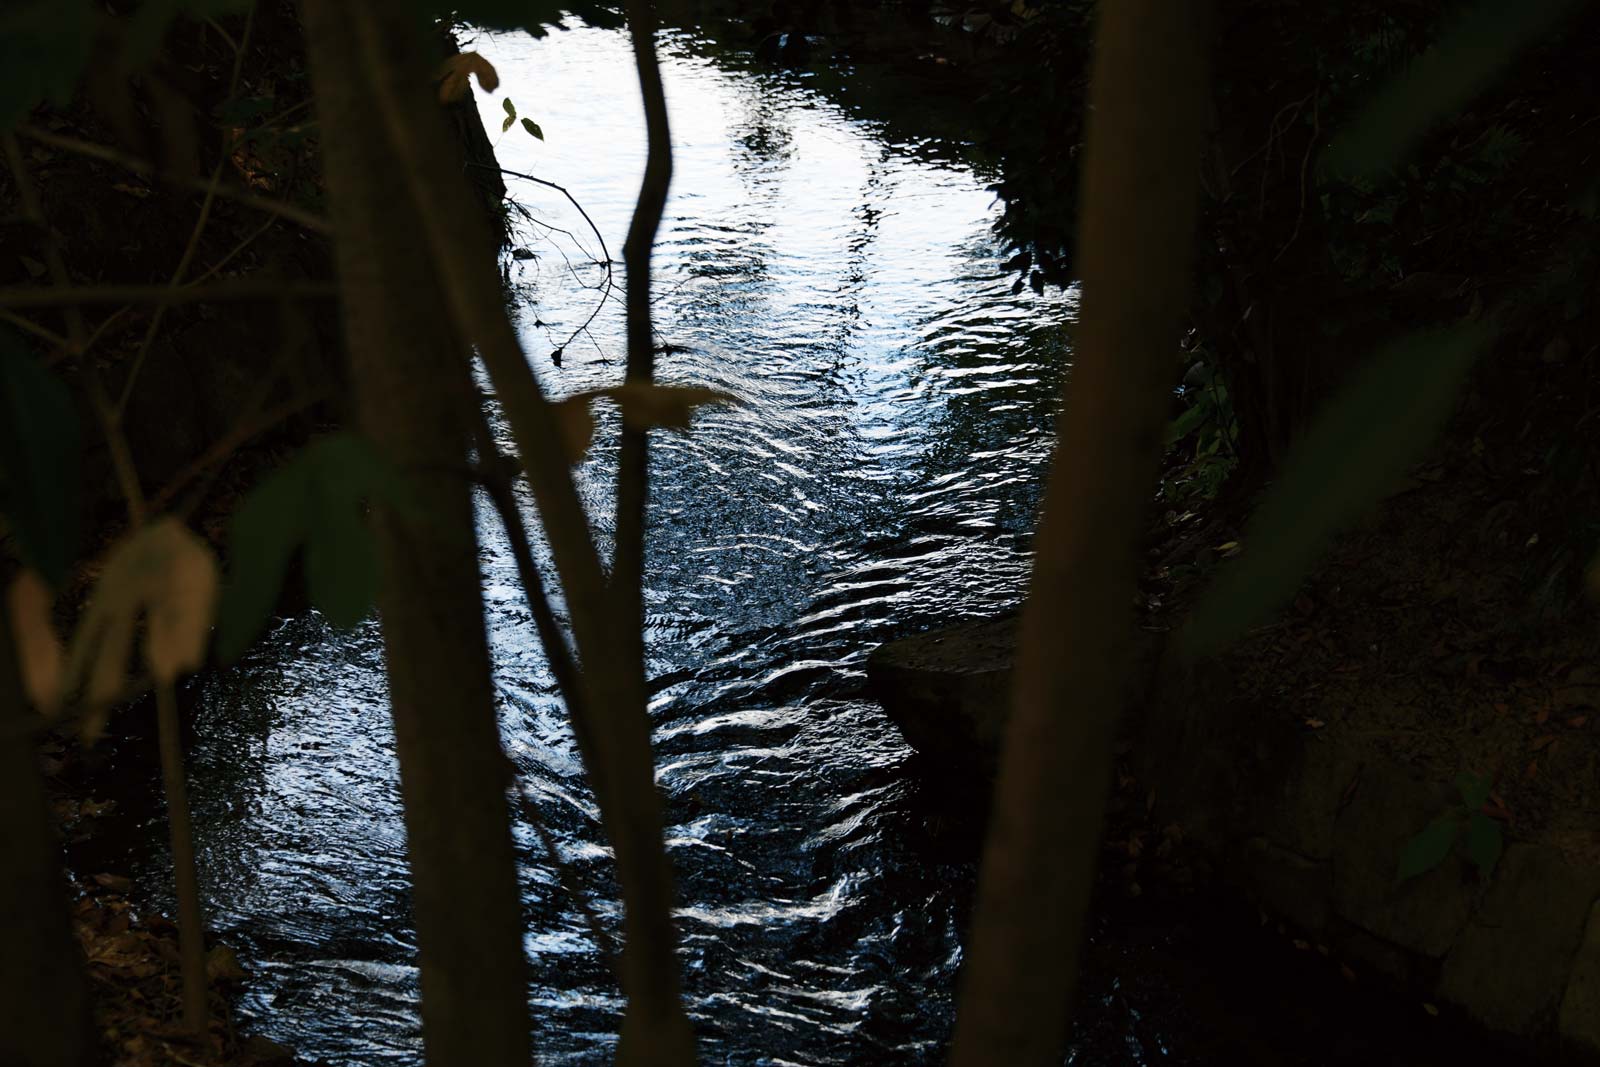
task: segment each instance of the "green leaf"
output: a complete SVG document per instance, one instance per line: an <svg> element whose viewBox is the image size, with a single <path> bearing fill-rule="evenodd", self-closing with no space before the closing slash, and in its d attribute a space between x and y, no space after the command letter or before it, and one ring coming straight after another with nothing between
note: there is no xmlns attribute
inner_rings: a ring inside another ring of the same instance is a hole
<svg viewBox="0 0 1600 1067"><path fill-rule="evenodd" d="M1482 0L1459 20L1443 37L1404 72L1385 85L1349 127L1335 137L1325 162L1329 171L1352 176L1372 175L1395 166L1408 148L1439 120L1462 107L1505 64L1525 46L1551 30L1560 18L1578 6L1578 0Z"/></svg>
<svg viewBox="0 0 1600 1067"><path fill-rule="evenodd" d="M507 97L503 99L503 109L506 113L507 117L507 127L516 117L516 112L514 104L511 98Z"/></svg>
<svg viewBox="0 0 1600 1067"><path fill-rule="evenodd" d="M305 537L310 521L309 473L302 462L295 462L268 478L243 501L230 522L229 577L219 609L217 655L223 663L233 662L243 654L275 607L292 556Z"/></svg>
<svg viewBox="0 0 1600 1067"><path fill-rule="evenodd" d="M544 135L540 126L529 118L525 117L521 119L521 126L532 136L540 140L544 140Z"/></svg>
<svg viewBox="0 0 1600 1067"><path fill-rule="evenodd" d="M363 620L373 602L377 588L376 547L358 500L335 498L324 500L314 519L306 550L306 574L308 590L313 604L336 628L351 628Z"/></svg>
<svg viewBox="0 0 1600 1067"><path fill-rule="evenodd" d="M1486 878L1492 873L1502 854L1504 842L1501 823L1481 813L1475 813L1469 821L1466 832L1466 846L1468 857L1477 868L1481 876Z"/></svg>
<svg viewBox="0 0 1600 1067"><path fill-rule="evenodd" d="M9 332L0 332L0 510L16 539L23 558L42 573L52 585L60 585L73 558L77 540L80 441L76 411L66 387L40 364Z"/></svg>
<svg viewBox="0 0 1600 1067"><path fill-rule="evenodd" d="M218 655L225 663L237 659L259 632L276 603L294 552L303 549L307 584L312 602L335 627L352 627L366 617L376 590L375 546L365 518L365 503L377 499L413 517L420 515L399 473L361 437L341 432L317 441L251 493L235 514L230 538L231 572L221 611Z"/></svg>
<svg viewBox="0 0 1600 1067"><path fill-rule="evenodd" d="M509 116L503 120L501 128L502 134L509 129L515 120L513 117Z"/></svg>
<svg viewBox="0 0 1600 1067"><path fill-rule="evenodd" d="M1455 782L1465 808L1470 811L1477 811L1487 802L1492 783L1491 779L1464 772L1456 777Z"/></svg>
<svg viewBox="0 0 1600 1067"><path fill-rule="evenodd" d="M1166 441L1169 446L1185 438L1203 425L1211 413L1210 409L1205 405L1197 403L1188 408L1168 425Z"/></svg>
<svg viewBox="0 0 1600 1067"><path fill-rule="evenodd" d="M1287 460L1282 478L1271 488L1250 523L1243 541L1251 548L1223 571L1201 599L1184 630L1183 647L1191 658L1212 654L1230 644L1292 595L1333 533L1379 500L1408 466L1418 459L1453 406L1456 391L1469 366L1494 336L1487 323L1469 323L1452 328L1411 334L1382 351L1328 404Z"/></svg>
<svg viewBox="0 0 1600 1067"><path fill-rule="evenodd" d="M1461 832L1461 823L1454 816L1441 816L1431 822L1405 845L1402 851L1397 872L1397 880L1403 881L1435 869L1444 861Z"/></svg>

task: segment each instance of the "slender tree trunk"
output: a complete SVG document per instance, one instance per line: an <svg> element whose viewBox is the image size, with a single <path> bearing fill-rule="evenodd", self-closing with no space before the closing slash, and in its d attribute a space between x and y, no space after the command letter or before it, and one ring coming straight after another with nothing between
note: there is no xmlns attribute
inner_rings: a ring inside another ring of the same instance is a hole
<svg viewBox="0 0 1600 1067"><path fill-rule="evenodd" d="M1073 370L1036 542L1032 586L1022 619L1012 701L961 991L952 1060L958 1066L1056 1067L1061 1060L1110 773L1112 736L1131 660L1131 602L1137 579L1137 546L1156 479L1183 312L1188 304L1205 89L1205 4L1167 0L1122 0L1101 5L1092 80L1078 260L1084 295Z"/></svg>
<svg viewBox="0 0 1600 1067"><path fill-rule="evenodd" d="M649 846L617 850L628 925L623 961L624 982L631 994L621 1039L619 1064L688 1064L695 1061L693 1036L681 1007L681 989L671 908L674 893L672 871L664 847L657 847L664 826L659 798L653 787L635 803L648 820ZM651 312L651 256L671 181L672 159L668 114L655 46L656 16L652 0L628 0L625 6L641 91L648 141L646 167L623 252L626 269L627 381L648 386L654 377L654 334ZM627 692L642 695L646 690L643 603L642 597L649 462L648 429L624 426L619 457L616 550L609 591L612 601L610 636L620 668L629 672ZM636 779L653 772L648 715L642 701L623 712L639 718L639 727L613 738Z"/></svg>
<svg viewBox="0 0 1600 1067"><path fill-rule="evenodd" d="M204 926L181 740L181 727L173 682L158 683L156 694L158 713L158 744L167 810L177 903L181 962L183 1025L192 1035L206 1035L209 1010Z"/></svg>
<svg viewBox="0 0 1600 1067"><path fill-rule="evenodd" d="M60 847L50 824L46 795L39 771L33 736L25 729L34 718L25 708L9 621L0 608L0 857L6 868L0 879L0 1028L0 1064L22 1067L85 1067L97 1060L97 1047L90 1017L80 949L72 933L60 865Z"/></svg>
<svg viewBox="0 0 1600 1067"><path fill-rule="evenodd" d="M304 3L350 353L361 424L381 450L406 472L412 508L376 510L381 579L380 604L404 800L420 956L424 1047L430 1067L526 1067L531 1057L526 964L508 805L509 766L498 736L481 598L474 521L466 470L470 426L463 417L475 399L468 363L442 304L436 263L416 238L422 228L408 190L405 168L374 117L371 95L359 63L350 6L342 0L308 0ZM397 54L401 70L426 70L417 34L399 33L382 42Z"/></svg>
<svg viewBox="0 0 1600 1067"><path fill-rule="evenodd" d="M674 887L664 842L661 798L655 785L642 662L637 662L638 638L618 637L640 621L634 612L622 612L605 579L572 478L559 428L508 318L483 221L463 196L463 178L446 153L442 125L424 106L431 100L425 69L415 64L415 50L395 47L392 42L415 30L404 10L366 0L342 3L356 32L355 48L341 57L365 73L375 125L386 131L413 203L412 214L428 255L436 262L443 295L460 336L476 344L515 439L571 614L583 696L568 709L591 720L576 736L590 741L583 755L615 853L624 906L623 989L628 1001L619 1060L666 1065L693 1063L693 1034L680 998L672 914Z"/></svg>

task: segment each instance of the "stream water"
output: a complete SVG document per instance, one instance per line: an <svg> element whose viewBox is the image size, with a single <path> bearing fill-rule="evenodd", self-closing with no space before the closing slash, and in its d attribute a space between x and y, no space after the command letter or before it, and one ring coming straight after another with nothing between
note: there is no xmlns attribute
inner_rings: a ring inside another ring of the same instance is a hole
<svg viewBox="0 0 1600 1067"><path fill-rule="evenodd" d="M997 205L961 144L914 141L851 101L853 80L759 69L689 36L662 43L677 169L655 256L661 378L726 391L737 403L703 410L690 434L656 434L646 597L657 762L679 887L686 991L706 1064L934 1064L946 1040L977 846L956 781L930 788L895 729L861 692L866 653L895 634L997 612L1018 602L1074 308L1073 293L1014 294L989 231ZM189 763L209 922L252 972L239 1010L252 1027L330 1065L418 1064L421 1048L403 827L377 623L340 634L310 614L283 623L239 668L207 676L185 695L196 711ZM1248 944L1235 925L1144 910L1097 918L1070 1062L1105 1067L1166 1063L1428 1063L1443 1039L1345 994L1326 959ZM504 97L543 128L543 142L513 124L496 147L502 165L570 187L618 255L643 166L643 121L626 37L577 28L548 38L486 35L474 43L500 70L502 94L479 100L490 131L499 130ZM503 733L527 798L612 925L618 917L598 815L499 528L483 511L481 560ZM560 395L619 383L623 348L621 301L608 300L587 332L567 343L599 301L607 271L587 223L557 191L513 179L525 251L505 264L524 346L549 389ZM516 824L540 1062L607 1063L622 1006L537 833ZM617 417L606 412L579 481L599 541L609 542ZM158 902L170 876L159 804L146 804L135 873ZM1458 1048L1438 1062L1474 1062Z"/></svg>
<svg viewBox="0 0 1600 1067"><path fill-rule="evenodd" d="M970 858L929 855L902 739L859 690L865 653L895 632L992 612L1017 600L1027 571L1024 545L1067 353L1061 337L1072 295L1013 295L990 234L994 197L950 147L892 143L876 124L808 91L804 74L763 72L698 57L694 40L663 44L677 167L655 258L661 379L711 386L739 401L703 412L690 435L657 434L646 599L659 781L668 798L689 996L707 1063L931 1063L949 1025L959 899L971 881ZM403 834L376 624L336 634L311 616L284 625L242 668L207 683L191 762L211 918L256 972L244 1009L267 1032L332 1063L416 1062L419 1045ZM505 96L543 128L542 143L514 124L496 146L502 164L570 187L618 256L643 167L643 120L626 36L577 28L551 37L485 36L475 44L501 72L501 94L480 101L490 131L499 130ZM485 513L482 562L504 734L527 791L567 857L605 897L611 890L597 815L500 531ZM605 274L595 236L558 192L510 179L512 194L539 222L524 221L523 245L535 258L507 260L524 345L550 390L562 394L620 382L623 314L612 299L582 338L563 344L594 307ZM544 1062L603 1062L621 1007L536 835L519 825L537 1037ZM610 538L616 420L611 412L579 477L600 541Z"/></svg>

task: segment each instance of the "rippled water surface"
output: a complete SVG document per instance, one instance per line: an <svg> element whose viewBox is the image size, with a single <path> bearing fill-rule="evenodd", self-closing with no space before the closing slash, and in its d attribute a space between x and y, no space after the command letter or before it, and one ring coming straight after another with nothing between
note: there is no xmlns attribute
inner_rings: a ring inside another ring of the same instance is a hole
<svg viewBox="0 0 1600 1067"><path fill-rule="evenodd" d="M893 143L876 123L811 91L804 75L746 69L679 38L665 45L677 169L656 256L661 377L719 388L739 403L705 411L691 435L658 434L646 603L660 785L667 792L691 1005L708 1063L932 1063L949 1027L957 914L973 877L966 857L931 845L903 741L861 690L863 656L887 636L1008 606L1018 599L1055 394L1069 358L1061 340L1072 296L1013 295L989 232L996 206L957 147ZM337 635L310 617L286 624L245 668L207 683L193 765L213 921L256 971L244 1008L261 1029L331 1063L417 1062L420 1049L402 828L377 626ZM514 126L497 147L502 163L571 187L618 255L643 162L643 124L625 36L578 28L543 40L495 35L476 44L499 68L504 93L547 134L542 144ZM482 560L505 738L531 798L569 858L604 896L611 890L595 811L508 553L486 515ZM584 221L557 192L513 179L512 193L531 213L522 241L535 258L508 261L517 317L530 357L551 390L564 394L620 381L621 302L612 301L554 367L550 354L592 310L604 272ZM621 1007L536 835L518 826L538 1041L546 1062L604 1061ZM601 540L608 539L616 420L609 418L579 476ZM493 132L504 114L497 97L480 100Z"/></svg>

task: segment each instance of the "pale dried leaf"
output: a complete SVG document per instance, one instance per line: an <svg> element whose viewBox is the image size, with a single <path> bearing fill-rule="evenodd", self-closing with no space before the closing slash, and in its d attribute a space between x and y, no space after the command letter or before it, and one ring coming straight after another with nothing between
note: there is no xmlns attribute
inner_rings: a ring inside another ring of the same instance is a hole
<svg viewBox="0 0 1600 1067"><path fill-rule="evenodd" d="M121 692L127 672L129 657L133 642L135 614L121 612L106 617L98 630L98 639L93 656L88 665L89 670L85 698L89 704L99 706L111 703Z"/></svg>
<svg viewBox="0 0 1600 1067"><path fill-rule="evenodd" d="M170 522L165 586L149 601L146 657L153 676L158 683L169 683L185 672L195 670L203 664L219 585L216 561L209 545L176 522Z"/></svg>
<svg viewBox="0 0 1600 1067"><path fill-rule="evenodd" d="M733 402L734 397L705 387L664 385L630 382L605 392L620 405L625 423L632 429L646 429L657 426L681 430L688 429L694 409L703 405Z"/></svg>
<svg viewBox="0 0 1600 1067"><path fill-rule="evenodd" d="M492 64L477 52L463 52L448 58L442 63L439 72L439 99L441 103L452 103L461 99L469 89L469 75L475 73L484 92L492 92L498 87L498 76Z"/></svg>
<svg viewBox="0 0 1600 1067"><path fill-rule="evenodd" d="M130 535L113 548L71 643L64 688L68 693L83 687L85 699L93 707L114 701L125 686L136 625L142 615L149 621L143 653L156 682L171 683L181 672L198 667L203 660L218 586L216 561L209 546L175 519L163 517Z"/></svg>
<svg viewBox="0 0 1600 1067"><path fill-rule="evenodd" d="M37 572L30 569L19 574L8 591L8 608L24 692L39 710L48 715L54 714L60 706L64 669L64 647L54 628L51 616L53 597L47 585Z"/></svg>

